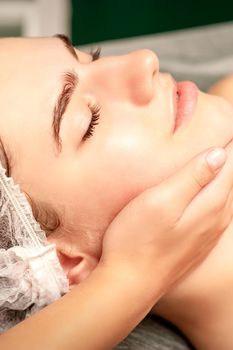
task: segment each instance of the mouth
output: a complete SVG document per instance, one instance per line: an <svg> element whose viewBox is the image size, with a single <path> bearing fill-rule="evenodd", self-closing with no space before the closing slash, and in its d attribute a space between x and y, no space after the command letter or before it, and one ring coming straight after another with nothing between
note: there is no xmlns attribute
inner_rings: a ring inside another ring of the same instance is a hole
<svg viewBox="0 0 233 350"><path fill-rule="evenodd" d="M180 127L188 122L191 118L193 114L197 103L198 93L198 89L196 85L196 84L191 81L183 81L181 82L175 83L174 94L174 122L173 133L177 131Z"/></svg>

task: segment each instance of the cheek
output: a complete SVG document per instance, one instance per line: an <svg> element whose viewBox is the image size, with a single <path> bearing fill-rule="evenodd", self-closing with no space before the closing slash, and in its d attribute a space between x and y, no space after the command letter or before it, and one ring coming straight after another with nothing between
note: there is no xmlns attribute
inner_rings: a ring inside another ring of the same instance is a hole
<svg viewBox="0 0 233 350"><path fill-rule="evenodd" d="M135 126L126 127L119 130L116 128L106 137L102 139L100 147L96 152L98 155L98 161L95 165L95 170L98 175L99 182L113 200L117 200L125 203L146 188L159 182L165 167L170 161L163 161L168 158L168 139L156 137L150 128L134 125Z"/></svg>
<svg viewBox="0 0 233 350"><path fill-rule="evenodd" d="M134 129L126 127L108 129L108 132L95 139L91 140L88 148L88 152L83 153L82 159L79 158L79 178L82 178L82 186L85 190L82 191L82 206L89 214L93 213L93 217L97 217L102 219L107 222L113 218L130 200L143 190L147 182L147 178L151 172L148 168L149 167L151 150L154 146L151 145L151 138L148 138L148 134L145 129L134 126Z"/></svg>
<svg viewBox="0 0 233 350"><path fill-rule="evenodd" d="M144 122L134 120L133 124L125 123L118 125L114 124L114 127L99 130L86 146L84 151L79 156L79 163L77 172L80 183L79 189L77 196L80 206L80 212L87 213L90 220L95 221L95 228L97 224L97 220L101 222L100 226L105 227L122 208L133 198L148 187L154 186L160 182L174 171L175 161L172 156L174 147L171 137L167 136L163 133L158 133L155 123L153 127Z"/></svg>

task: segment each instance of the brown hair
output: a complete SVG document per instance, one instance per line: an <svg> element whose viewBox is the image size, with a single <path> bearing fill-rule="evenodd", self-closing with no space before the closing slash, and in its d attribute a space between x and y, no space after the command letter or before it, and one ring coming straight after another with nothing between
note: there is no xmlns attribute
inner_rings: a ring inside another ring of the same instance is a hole
<svg viewBox="0 0 233 350"><path fill-rule="evenodd" d="M58 213L48 204L44 202L40 202L36 201L30 197L26 192L25 194L31 206L33 215L37 222L39 223L41 227L45 232L47 237L56 230L60 227L61 223Z"/></svg>

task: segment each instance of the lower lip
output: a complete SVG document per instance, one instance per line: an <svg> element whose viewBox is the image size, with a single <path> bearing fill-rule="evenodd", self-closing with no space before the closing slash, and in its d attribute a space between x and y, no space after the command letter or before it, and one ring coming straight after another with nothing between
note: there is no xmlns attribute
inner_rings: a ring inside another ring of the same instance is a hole
<svg viewBox="0 0 233 350"><path fill-rule="evenodd" d="M177 93L179 98L177 104L177 109L175 119L174 131L176 131L178 128L189 120L190 120L194 112L196 106L198 94L198 89L196 85L192 82L190 81L185 81L181 82L177 82Z"/></svg>

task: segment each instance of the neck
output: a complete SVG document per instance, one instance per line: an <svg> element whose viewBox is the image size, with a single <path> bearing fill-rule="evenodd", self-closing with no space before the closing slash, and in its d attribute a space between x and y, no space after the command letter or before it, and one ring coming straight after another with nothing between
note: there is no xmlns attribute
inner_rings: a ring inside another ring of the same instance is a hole
<svg viewBox="0 0 233 350"><path fill-rule="evenodd" d="M232 304L233 296L233 256L232 252L233 246L233 221L224 233L217 245L205 260L193 271L165 296L161 300L151 311L168 320L177 326L187 337L198 350L233 349L233 336L231 326L233 323L233 308Z"/></svg>

